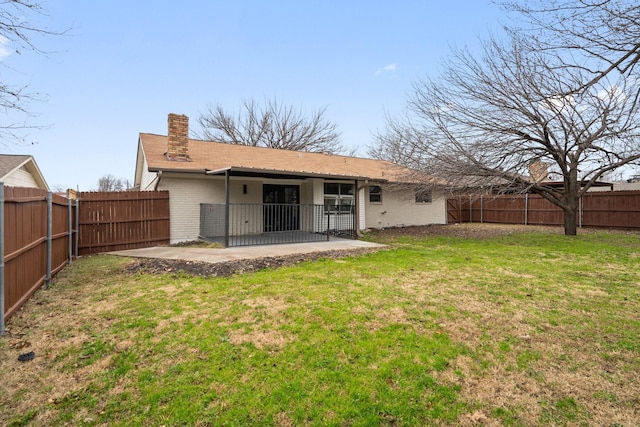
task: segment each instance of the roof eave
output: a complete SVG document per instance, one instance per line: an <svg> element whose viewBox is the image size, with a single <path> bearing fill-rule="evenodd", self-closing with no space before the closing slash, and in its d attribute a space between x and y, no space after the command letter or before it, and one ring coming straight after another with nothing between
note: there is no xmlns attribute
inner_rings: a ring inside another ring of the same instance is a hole
<svg viewBox="0 0 640 427"><path fill-rule="evenodd" d="M206 175L221 175L227 172L234 173L245 173L270 175L297 176L308 178L344 179L355 180L375 180L371 177L358 175L330 174L304 171L286 170L268 169L231 166L228 167L206 171ZM375 179L377 181L387 181L385 180Z"/></svg>
<svg viewBox="0 0 640 427"><path fill-rule="evenodd" d="M208 170L204 169L185 169L175 168L159 167L155 167L149 166L148 171L153 173L157 172L170 173L174 173L197 174L206 174Z"/></svg>
<svg viewBox="0 0 640 427"><path fill-rule="evenodd" d="M26 159L11 170L1 178L4 179L21 168L26 167L32 175L34 179L40 187L48 191L50 191L48 184L37 164L35 161L34 157L29 155L27 159Z"/></svg>

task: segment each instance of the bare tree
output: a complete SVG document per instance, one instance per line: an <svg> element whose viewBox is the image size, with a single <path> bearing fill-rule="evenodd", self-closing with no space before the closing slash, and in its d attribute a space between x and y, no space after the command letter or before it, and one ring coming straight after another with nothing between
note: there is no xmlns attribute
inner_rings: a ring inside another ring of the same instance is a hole
<svg viewBox="0 0 640 427"><path fill-rule="evenodd" d="M336 125L327 121L324 116L326 108L317 111L307 118L302 111L291 106L284 106L273 100L268 100L262 108L253 100L244 100L239 112L236 117L226 112L220 105L211 107L198 119L202 130L197 136L203 139L250 146L258 146L299 151L305 151L335 153L344 152L344 148L340 143Z"/></svg>
<svg viewBox="0 0 640 427"><path fill-rule="evenodd" d="M38 19L47 14L40 2L27 0L8 0L0 2L0 43L9 47L18 54L27 49L41 54L46 53L40 48L36 38L61 35L66 32L59 32L38 24ZM31 101L40 99L38 94L29 92L27 86L13 86L6 81L5 75L0 82L0 107L5 113L14 112L30 116L29 105ZM38 127L29 124L24 121L7 122L7 114L0 124L0 139L5 140L21 141L21 131ZM3 64L5 71L10 69Z"/></svg>
<svg viewBox="0 0 640 427"><path fill-rule="evenodd" d="M562 67L555 54L550 55L543 49L532 49L531 41L512 36L506 44L490 39L484 43L482 56L478 59L465 50L455 50L452 58L444 64L441 78L418 81L414 86L407 116L399 119L391 119L386 131L377 136L378 147L389 147L392 153L397 153L399 144L403 153L419 163L420 169L446 181L451 189L466 190L488 187L497 192L531 192L539 194L563 210L565 234L576 235L576 217L580 198L597 180L623 166L637 163L640 156L639 80L623 74L608 75L588 84L592 77L590 73L577 67ZM554 179L563 184L558 188L545 179L547 174L530 173L530 169L545 165Z"/></svg>
<svg viewBox="0 0 640 427"><path fill-rule="evenodd" d="M96 191L125 191L131 187L129 180L124 178L117 178L112 175L108 174L101 177L98 181L98 186Z"/></svg>
<svg viewBox="0 0 640 427"><path fill-rule="evenodd" d="M414 127L411 120L407 117L401 120L386 115L386 129L381 133L375 135L374 142L368 148L367 154L370 158L382 160L386 160L413 170L418 171L423 168L428 159L427 153L424 149L424 145L427 141L423 139L420 131Z"/></svg>
<svg viewBox="0 0 640 427"><path fill-rule="evenodd" d="M638 75L638 67L640 63L640 4L634 0L547 0L543 2L532 2L524 0L498 2L508 11L515 12L517 24L507 28L511 35L519 37L524 36L537 48L544 49L549 54L555 55L559 66L580 69L588 78L580 84L587 86L595 84L601 79L611 74Z"/></svg>

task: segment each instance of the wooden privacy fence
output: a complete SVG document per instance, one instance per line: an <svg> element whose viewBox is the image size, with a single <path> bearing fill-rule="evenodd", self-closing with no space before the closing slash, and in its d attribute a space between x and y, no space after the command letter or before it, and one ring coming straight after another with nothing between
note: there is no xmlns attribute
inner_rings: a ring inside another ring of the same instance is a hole
<svg viewBox="0 0 640 427"><path fill-rule="evenodd" d="M50 280L52 275L59 271L72 259L75 247L74 230L75 207L72 201L64 197L39 189L6 187L0 182L0 334L4 333L4 321L12 315L41 285Z"/></svg>
<svg viewBox="0 0 640 427"><path fill-rule="evenodd" d="M527 194L523 195L506 195L498 197L490 196L466 196L449 198L447 202L447 217L449 223L478 222L535 225L563 225L563 211L539 195ZM615 192L598 192L586 193L580 201L577 217L578 226L584 227L640 228L640 191L617 191Z"/></svg>
<svg viewBox="0 0 640 427"><path fill-rule="evenodd" d="M21 307L32 294L55 274L79 255L123 249L145 247L169 243L169 192L80 192L76 201L41 189L6 187L0 182L0 335L4 334L4 322Z"/></svg>
<svg viewBox="0 0 640 427"><path fill-rule="evenodd" d="M168 191L156 191L126 192L85 192L79 193L79 254L84 255L93 253L146 247L169 243L170 235L169 226L170 216Z"/></svg>

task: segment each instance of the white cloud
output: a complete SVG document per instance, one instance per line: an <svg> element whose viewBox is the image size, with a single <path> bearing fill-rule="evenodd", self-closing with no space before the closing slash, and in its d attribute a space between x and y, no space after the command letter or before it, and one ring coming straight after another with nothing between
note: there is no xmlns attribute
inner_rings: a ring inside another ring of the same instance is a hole
<svg viewBox="0 0 640 427"><path fill-rule="evenodd" d="M378 69L375 73L376 76L378 76L382 74L383 73L389 72L392 73L396 71L397 69L397 64L393 63L394 64L389 64L385 66Z"/></svg>
<svg viewBox="0 0 640 427"><path fill-rule="evenodd" d="M10 41L5 37L0 35L0 61L9 56L12 52L8 47Z"/></svg>
<svg viewBox="0 0 640 427"><path fill-rule="evenodd" d="M627 99L627 95L619 86L613 85L605 89L601 89L597 94L597 97L604 102L610 102L614 104L619 105L623 104Z"/></svg>

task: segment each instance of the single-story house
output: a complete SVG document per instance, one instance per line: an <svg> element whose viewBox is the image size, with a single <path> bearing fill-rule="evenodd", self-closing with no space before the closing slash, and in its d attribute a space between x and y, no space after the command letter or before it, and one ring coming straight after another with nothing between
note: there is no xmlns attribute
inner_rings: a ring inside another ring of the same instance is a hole
<svg viewBox="0 0 640 427"><path fill-rule="evenodd" d="M227 245L259 244L327 239L329 235L356 236L360 229L446 223L446 197L414 184L399 185L411 171L389 162L377 160L329 154L274 149L189 139L188 116L168 114L168 136L143 133L139 135L134 185L139 190L168 190L170 199L170 243L202 239L223 241Z"/></svg>
<svg viewBox="0 0 640 427"><path fill-rule="evenodd" d="M43 189L49 191L49 187L33 157L29 155L14 155L0 154L0 182L3 182L6 186L37 188Z"/></svg>

